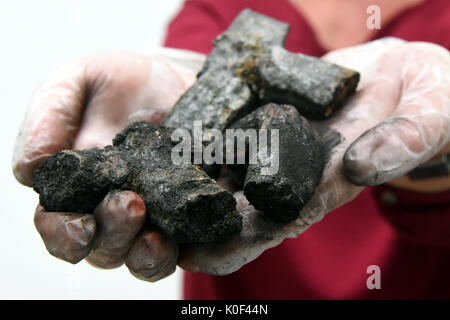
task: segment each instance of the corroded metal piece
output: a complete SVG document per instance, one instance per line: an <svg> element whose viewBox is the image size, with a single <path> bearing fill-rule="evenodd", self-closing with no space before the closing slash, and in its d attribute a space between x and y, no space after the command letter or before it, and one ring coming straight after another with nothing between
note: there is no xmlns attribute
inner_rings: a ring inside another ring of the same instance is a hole
<svg viewBox="0 0 450 320"><path fill-rule="evenodd" d="M359 74L354 71L317 58L288 52L283 48L289 25L247 9L240 13L228 29L214 41L214 49L209 55L195 83L178 101L163 124L168 127L192 129L194 120L202 121L204 127L222 130L238 119L264 103L271 102L294 105L300 114L310 119L324 119L330 117L355 90L359 80Z"/></svg>
<svg viewBox="0 0 450 320"><path fill-rule="evenodd" d="M287 105L269 104L259 108L234 124L231 128L238 129L266 129L267 136L271 136L271 130L278 129L278 146L268 145L267 150L259 150L253 165L250 161L247 150L247 158L250 164L246 165L233 164L227 167L238 179L243 181L244 194L252 205L257 209L262 211L276 221L286 223L296 219L299 215L302 208L312 197L315 189L321 178L326 159L326 150L320 136L307 120L299 114L294 107ZM267 167L267 163L260 158L272 154L273 147L278 147L274 156L278 156L278 170L272 174L263 174L262 168Z"/></svg>
<svg viewBox="0 0 450 320"><path fill-rule="evenodd" d="M136 122L117 135L113 142L113 146L108 146L103 149L96 148L88 150L76 151L68 150L57 153L46 159L35 173L34 190L40 194L40 203L47 211L92 213L96 207L110 190L120 189L134 191L142 197L146 205L150 222L180 243L196 243L221 241L240 231L242 226L241 217L236 211L236 202L232 194L223 189L202 170L196 166L189 164L174 165L171 160L172 142L170 138L171 129L155 127L145 122Z"/></svg>

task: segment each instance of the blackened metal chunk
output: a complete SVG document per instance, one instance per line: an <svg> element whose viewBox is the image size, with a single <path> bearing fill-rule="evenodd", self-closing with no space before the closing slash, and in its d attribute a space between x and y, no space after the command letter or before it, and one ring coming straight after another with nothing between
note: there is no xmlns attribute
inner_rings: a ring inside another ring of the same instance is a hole
<svg viewBox="0 0 450 320"><path fill-rule="evenodd" d="M236 202L232 194L222 188L203 171L194 165L186 164L175 165L171 160L172 142L170 138L171 130L167 128L157 128L145 122L136 122L117 135L113 142L113 146L108 146L104 149L94 149L79 151L62 151L46 159L35 173L34 188L40 195L40 202L47 211L61 211L91 213L109 190L117 189L132 190L142 197L147 207L148 219L162 231L180 243L198 243L223 241L242 229L242 220L236 209Z"/></svg>
<svg viewBox="0 0 450 320"><path fill-rule="evenodd" d="M33 187L36 192L40 194L40 203L48 212L65 212L92 213L98 204L108 192L111 187L123 185L129 177L131 168L119 150L110 146L103 150L96 148L78 151L72 150L65 150L57 153L46 159L35 172Z"/></svg>
<svg viewBox="0 0 450 320"><path fill-rule="evenodd" d="M277 152L272 152L275 145L269 144L267 150L258 150L256 164L249 164L246 173L243 187L245 196L255 208L262 211L276 221L283 223L287 223L298 218L300 211L313 195L316 187L321 178L326 159L325 149L317 132L305 118L300 115L294 107L287 105L268 104L254 111L231 126L234 129L266 129L268 138L274 129L278 130L279 141L278 146L278 170L271 174L262 174L262 169L268 164L261 160L260 151L277 156ZM237 173L243 173L242 166L237 165ZM229 167L233 171L233 166Z"/></svg>
<svg viewBox="0 0 450 320"><path fill-rule="evenodd" d="M208 134L207 130L213 128L223 130L232 121L247 114L253 110L253 103L255 98L247 84L241 79L221 70L214 73L206 73L200 77L192 87L181 97L165 120L163 126L167 127L188 129L193 130L194 121L202 121L202 125L205 131L204 136Z"/></svg>
<svg viewBox="0 0 450 320"><path fill-rule="evenodd" d="M259 98L265 103L271 102L294 105L300 113L309 119L321 120L329 117L337 111L342 105L345 100L355 92L359 79L359 74L357 72L317 58L301 54L293 54L280 47L275 47L271 49L270 54L263 54L259 60Z"/></svg>
<svg viewBox="0 0 450 320"><path fill-rule="evenodd" d="M284 50L284 40L288 33L289 25L247 9L242 11L227 30L214 40L214 49L208 56L196 82L177 102L163 124L167 127L191 129L195 120L202 121L204 129L214 128L222 130L241 117L255 109L261 103L275 102L282 104L290 104L296 107L302 116L313 119L324 119L330 117L356 89L359 79L359 73L323 60L301 54L294 54Z"/></svg>

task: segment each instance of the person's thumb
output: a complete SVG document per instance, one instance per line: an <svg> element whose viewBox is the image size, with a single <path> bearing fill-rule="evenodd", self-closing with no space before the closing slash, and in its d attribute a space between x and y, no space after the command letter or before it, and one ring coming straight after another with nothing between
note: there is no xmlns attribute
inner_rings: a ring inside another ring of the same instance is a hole
<svg viewBox="0 0 450 320"><path fill-rule="evenodd" d="M403 66L404 71L400 73L403 91L396 109L390 117L366 132L350 145L344 156L344 171L347 178L356 185L378 185L398 177L404 174L430 159L450 142L450 57L447 52L441 55L441 48L429 44L425 61ZM416 58L421 56L422 49L426 48L416 50Z"/></svg>

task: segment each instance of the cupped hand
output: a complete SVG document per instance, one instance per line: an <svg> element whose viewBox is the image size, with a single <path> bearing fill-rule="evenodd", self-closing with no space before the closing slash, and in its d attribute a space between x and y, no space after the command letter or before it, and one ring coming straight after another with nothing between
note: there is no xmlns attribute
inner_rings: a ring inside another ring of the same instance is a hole
<svg viewBox="0 0 450 320"><path fill-rule="evenodd" d="M157 125L161 123L169 109L194 81L197 73L204 61L203 55L181 50L157 49L142 54L125 52L107 53L82 58L66 65L58 70L36 91L17 138L13 158L13 172L18 181L28 186L32 185L34 171L42 161L54 153L64 149L84 149L109 145L113 137L131 122L145 120ZM109 193L97 208L94 215L62 212L47 212L38 204L35 215L35 224L48 250L52 255L75 264L85 258L93 265L103 268L112 268L122 265L126 259L131 272L137 276L149 280L156 280L174 271L178 255L178 247L170 240L144 226L146 211L144 203L138 195L129 191L114 191Z"/></svg>
<svg viewBox="0 0 450 320"><path fill-rule="evenodd" d="M324 59L361 72L361 80L356 93L332 119L316 125L334 129L341 135L341 141L332 149L331 158L323 173L323 177L313 197L302 210L298 219L286 225L278 225L269 220L262 212L257 212L248 202L242 192L237 192L235 196L238 202L238 210L242 214L244 226L242 232L230 241L222 244L205 244L192 246L180 253L180 265L188 271L200 271L217 275L229 274L258 257L262 252L279 244L286 238L296 238L311 225L318 222L329 212L355 198L362 191L363 186L382 184L403 175L415 167L427 161L448 145L450 137L450 55L446 49L430 43L408 42L392 38L388 38L369 43L330 52Z"/></svg>

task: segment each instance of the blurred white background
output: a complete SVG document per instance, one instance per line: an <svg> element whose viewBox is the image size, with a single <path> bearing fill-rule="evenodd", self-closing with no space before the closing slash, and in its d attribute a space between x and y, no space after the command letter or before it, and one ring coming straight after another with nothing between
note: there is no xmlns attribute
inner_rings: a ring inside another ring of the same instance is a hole
<svg viewBox="0 0 450 320"><path fill-rule="evenodd" d="M159 45L163 38L166 25L181 5L182 0L91 0L0 0L0 130L1 134L0 175L0 299L180 299L181 275L180 270L167 279L154 284L141 281L132 277L125 266L114 270L101 270L93 268L85 262L73 265L61 261L48 254L33 224L33 214L38 198L33 191L19 184L13 177L11 166L13 144L20 124L31 99L34 88L60 65L74 58L99 51L119 49L136 50Z"/></svg>

